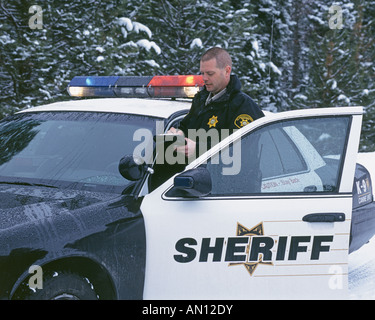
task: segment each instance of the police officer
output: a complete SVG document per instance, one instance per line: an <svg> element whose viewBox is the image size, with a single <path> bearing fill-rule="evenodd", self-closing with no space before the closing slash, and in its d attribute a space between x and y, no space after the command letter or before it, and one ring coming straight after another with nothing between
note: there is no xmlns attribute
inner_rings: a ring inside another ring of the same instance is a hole
<svg viewBox="0 0 375 320"><path fill-rule="evenodd" d="M203 90L197 93L194 97L190 111L181 122L178 129L172 128L168 131L171 133L185 135L185 146L181 146L177 148L177 152L183 152L187 158L197 155L198 150L197 141L189 138L189 129L202 129L209 130L214 129L218 130L219 139L222 139L222 129L228 129L231 131L238 129L264 115L256 103L247 95L241 91L241 83L236 75L231 75L232 65L232 61L230 56L226 50L218 47L213 47L205 52L201 58L200 63L200 71L205 85Z"/></svg>

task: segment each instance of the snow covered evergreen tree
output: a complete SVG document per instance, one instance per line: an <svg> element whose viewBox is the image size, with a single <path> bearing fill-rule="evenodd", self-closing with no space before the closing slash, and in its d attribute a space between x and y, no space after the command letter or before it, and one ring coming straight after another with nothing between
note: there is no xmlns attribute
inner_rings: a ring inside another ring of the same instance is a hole
<svg viewBox="0 0 375 320"><path fill-rule="evenodd" d="M366 151L375 151L375 0L359 0L356 2L357 14L357 18L354 31L356 39L355 56L355 64L359 71L356 80L356 89L354 98L358 105L361 105L365 107L364 121L363 123L361 141L361 150Z"/></svg>
<svg viewBox="0 0 375 320"><path fill-rule="evenodd" d="M211 46L221 46L229 51L233 59L233 72L239 76L244 90L264 109L277 111L301 108L364 105L365 111L361 148L368 151L375 150L375 31L375 0L344 0L335 2L300 0L198 0L194 2L187 0L90 0L74 1L41 0L36 3L42 10L42 28L34 23L36 10L29 11L32 4L25 0L0 1L0 118L21 108L59 100L70 99L66 91L66 86L73 77L79 75L140 75L163 74L199 74L199 60L202 53ZM340 18L342 14L342 28L336 28Z"/></svg>
<svg viewBox="0 0 375 320"><path fill-rule="evenodd" d="M219 46L228 50L233 60L233 72L239 76L243 86L243 90L251 95L258 103L262 101L262 96L267 90L267 75L268 51L264 49L258 25L257 17L254 13L254 6L248 1L234 1L224 0L220 1L206 0L200 0L193 2L186 0L148 0L146 5L141 6L137 12L137 20L151 26L160 41L161 53L158 62L161 68L158 70L163 74L199 74L199 60L204 51L214 46Z"/></svg>
<svg viewBox="0 0 375 320"><path fill-rule="evenodd" d="M273 111L278 111L290 109L290 99L289 97L290 83L291 56L289 51L291 35L291 19L290 11L292 7L292 0L261 0L254 3L254 20L257 26L257 37L263 49L266 53L263 59L264 64L262 66L265 70L260 81L263 83L262 88L258 93L260 104L264 108Z"/></svg>
<svg viewBox="0 0 375 320"><path fill-rule="evenodd" d="M0 94L2 102L0 111L2 116L12 113L18 109L56 100L69 99L66 90L67 85L72 78L77 75L108 75L139 74L157 67L152 59L160 53L160 48L152 39L152 31L146 26L136 22L123 15L127 13L128 7L126 2L118 0L109 2L88 0L78 1L40 1L39 6L42 10L43 24L41 29L29 26L29 21L33 19L34 12L29 13L30 3L23 0L15 0L9 3L1 0L0 5L1 28L2 32L0 38L0 57L3 62L0 66Z"/></svg>
<svg viewBox="0 0 375 320"><path fill-rule="evenodd" d="M221 36L225 48L230 52L233 62L233 72L237 74L242 84L242 90L249 94L255 101L263 107L267 107L263 98L264 94L267 93L267 64L269 58L267 48L267 43L264 43L264 39L260 33L260 25L256 9L253 4L247 1L231 1L231 4L226 6L229 8L223 8L227 13L223 22L225 32Z"/></svg>
<svg viewBox="0 0 375 320"><path fill-rule="evenodd" d="M197 74L199 71L199 59L204 50L215 42L220 23L221 16L214 1L199 0L195 2L187 0L148 0L138 9L136 20L151 26L160 41L161 54L158 60L160 67L160 73L172 75L177 74ZM217 22L213 24L211 18Z"/></svg>
<svg viewBox="0 0 375 320"><path fill-rule="evenodd" d="M28 104L33 100L37 100L33 96L33 92L38 91L39 87L35 86L33 72L33 68L40 68L43 63L43 56L37 46L44 40L43 33L38 40L30 38L29 34L28 17L28 11L23 9L27 6L27 1L19 1L11 4L0 1L0 26L1 30L0 37L0 92L1 102L0 111L2 115L11 113L18 109L18 106Z"/></svg>
<svg viewBox="0 0 375 320"><path fill-rule="evenodd" d="M363 0L352 1L348 0L327 5L325 1L317 1L310 5L310 12L308 16L311 27L309 31L308 54L310 67L307 77L306 91L303 95L307 98L303 102L304 107L329 107L363 105L366 109L364 124L364 134L361 140L361 150L368 149L366 141L374 138L369 127L375 117L373 112L374 84L374 36L373 27L374 17L369 1ZM375 139L371 143L373 151Z"/></svg>
<svg viewBox="0 0 375 320"><path fill-rule="evenodd" d="M354 22L352 13L349 8L351 4L341 4L342 12L347 14L343 17L342 26L338 25L339 21L332 26L329 20L334 18L329 13L331 7L321 2L317 1L311 7L311 14L308 16L312 27L309 33L309 49L309 57L311 66L309 76L309 83L307 89L307 96L306 107L324 107L346 105L350 105L350 94L347 89L350 84L350 78L354 76L350 69L350 62L352 61L353 51L350 45L352 36L352 31Z"/></svg>

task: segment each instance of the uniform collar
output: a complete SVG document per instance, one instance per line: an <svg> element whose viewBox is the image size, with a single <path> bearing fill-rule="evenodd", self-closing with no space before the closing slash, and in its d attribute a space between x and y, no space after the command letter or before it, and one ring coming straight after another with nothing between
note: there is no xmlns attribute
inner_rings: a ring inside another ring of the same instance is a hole
<svg viewBox="0 0 375 320"><path fill-rule="evenodd" d="M239 92L241 89L241 83L237 76L235 75L231 75L230 77L230 81L226 88L224 89L226 89L223 94L213 100L209 100L209 102L211 102L219 99L220 98L224 99L228 99L231 94L235 92ZM205 86L203 90L199 92L200 97L201 95L201 99L203 98L205 102L206 105L209 97L210 97L210 93L207 90ZM214 97L218 96L221 92L217 93Z"/></svg>
<svg viewBox="0 0 375 320"><path fill-rule="evenodd" d="M227 88L225 88L219 92L218 93L214 95L213 96L211 92L210 92L206 100L205 105L206 105L221 98L226 92L227 90Z"/></svg>

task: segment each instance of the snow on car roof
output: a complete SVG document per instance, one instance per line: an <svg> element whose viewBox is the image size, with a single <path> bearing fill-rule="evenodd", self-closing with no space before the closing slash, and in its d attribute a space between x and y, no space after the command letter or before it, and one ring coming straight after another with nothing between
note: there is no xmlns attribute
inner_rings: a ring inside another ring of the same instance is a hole
<svg viewBox="0 0 375 320"><path fill-rule="evenodd" d="M72 100L53 103L27 109L20 111L21 112L59 111L77 111L100 112L122 113L126 113L144 115L156 117L167 118L172 114L177 111L190 109L191 104L191 100L151 99L125 98L105 98L99 99L94 99Z"/></svg>

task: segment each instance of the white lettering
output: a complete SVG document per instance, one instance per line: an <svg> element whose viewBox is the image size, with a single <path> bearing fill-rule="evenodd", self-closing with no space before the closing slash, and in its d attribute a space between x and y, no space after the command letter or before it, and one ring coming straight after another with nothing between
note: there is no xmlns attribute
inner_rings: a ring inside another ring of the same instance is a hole
<svg viewBox="0 0 375 320"><path fill-rule="evenodd" d="M41 7L37 5L34 5L29 8L29 13L32 14L36 12L37 13L30 17L29 21L29 25L30 29L43 29L43 12Z"/></svg>
<svg viewBox="0 0 375 320"><path fill-rule="evenodd" d="M29 288L33 290L34 291L37 289L43 289L43 272L41 267L37 265L31 265L28 271L30 274L34 274L30 277L28 284L29 284Z"/></svg>
<svg viewBox="0 0 375 320"><path fill-rule="evenodd" d="M212 304L210 305L189 305L186 310L185 314L190 314L195 315L199 314L200 315L206 315L208 314L213 315L226 314L230 315L233 305L216 305Z"/></svg>
<svg viewBox="0 0 375 320"><path fill-rule="evenodd" d="M332 5L329 9L329 13L334 15L330 17L329 22L329 28L332 29L342 29L343 27L343 22L342 9L340 6L336 5Z"/></svg>
<svg viewBox="0 0 375 320"><path fill-rule="evenodd" d="M162 307L152 306L152 304L151 304L147 307L143 307L142 314L147 315L168 315L171 317L173 317L176 311L176 307Z"/></svg>
<svg viewBox="0 0 375 320"><path fill-rule="evenodd" d="M336 265L332 265L331 267L330 265L329 272L331 274L333 274L329 279L328 285L331 290L339 290L343 289L343 271L341 266Z"/></svg>
<svg viewBox="0 0 375 320"><path fill-rule="evenodd" d="M155 136L157 158L156 156L156 164L186 164L185 154L181 152L176 152L176 147L183 145L184 141L174 141L175 137L166 135L160 135L164 131L163 122L157 121L156 126L156 138ZM211 164L220 164L220 159L222 166L222 175L237 175L241 169L241 139L232 142L233 148L226 147L216 155L210 158ZM148 129L142 128L136 130L133 135L133 141L142 141L134 148L133 157L139 157L149 165L153 163L153 132ZM208 147L216 145L220 140L219 131L215 129L211 129L207 131L203 129L188 129L188 138L194 141L199 141L198 147L199 155L208 151ZM230 130L224 129L220 131L222 139L227 138ZM195 155L188 159L191 161L195 159Z"/></svg>
<svg viewBox="0 0 375 320"><path fill-rule="evenodd" d="M236 175L240 173L241 167L241 140L237 140L233 143L232 156L229 155L230 148L225 148L221 153L222 162L223 164L228 166L229 167L223 166L222 170L222 174L225 175Z"/></svg>
<svg viewBox="0 0 375 320"><path fill-rule="evenodd" d="M153 136L151 131L146 129L139 129L134 132L133 137L133 141L143 141L135 147L133 153L133 157L136 158L141 158L145 163L150 164L152 160L152 142Z"/></svg>

